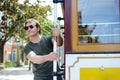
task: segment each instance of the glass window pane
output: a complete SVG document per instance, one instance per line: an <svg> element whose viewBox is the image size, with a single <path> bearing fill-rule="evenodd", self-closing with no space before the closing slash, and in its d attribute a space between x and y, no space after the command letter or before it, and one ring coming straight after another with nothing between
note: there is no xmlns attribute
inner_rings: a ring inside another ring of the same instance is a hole
<svg viewBox="0 0 120 80"><path fill-rule="evenodd" d="M119 0L78 0L78 35L79 35L78 37L79 43L120 43L120 17Z"/></svg>

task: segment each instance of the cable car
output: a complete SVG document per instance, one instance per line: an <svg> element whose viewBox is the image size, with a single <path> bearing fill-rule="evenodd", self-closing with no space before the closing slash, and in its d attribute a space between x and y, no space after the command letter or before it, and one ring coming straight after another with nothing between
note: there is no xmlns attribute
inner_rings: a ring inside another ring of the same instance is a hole
<svg viewBox="0 0 120 80"><path fill-rule="evenodd" d="M64 52L65 76L65 80L120 80L120 33L120 0L64 0L63 6L64 28Z"/></svg>

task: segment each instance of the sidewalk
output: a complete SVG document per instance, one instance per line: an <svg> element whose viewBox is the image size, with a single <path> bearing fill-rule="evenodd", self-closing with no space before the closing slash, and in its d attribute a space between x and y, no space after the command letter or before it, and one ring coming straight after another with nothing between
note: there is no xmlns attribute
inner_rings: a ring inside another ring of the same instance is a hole
<svg viewBox="0 0 120 80"><path fill-rule="evenodd" d="M28 70L28 66L22 66L22 67L8 68L7 68L0 70L0 80L33 80L33 76L32 71L30 71Z"/></svg>

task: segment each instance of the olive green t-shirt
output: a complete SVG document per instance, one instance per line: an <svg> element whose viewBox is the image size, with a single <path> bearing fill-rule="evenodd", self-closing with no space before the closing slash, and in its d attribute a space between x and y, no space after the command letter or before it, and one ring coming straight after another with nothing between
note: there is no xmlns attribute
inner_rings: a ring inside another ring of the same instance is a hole
<svg viewBox="0 0 120 80"><path fill-rule="evenodd" d="M35 43L30 42L25 46L24 51L26 55L29 54L30 50L31 51L35 52L35 54L40 55L44 55L48 54L53 51L52 37L54 36L42 36L41 40L39 41L41 42ZM38 76L36 75L41 76L52 76L53 70L53 61L47 61L47 62L40 64L34 64L33 62L33 71L34 75L35 75Z"/></svg>

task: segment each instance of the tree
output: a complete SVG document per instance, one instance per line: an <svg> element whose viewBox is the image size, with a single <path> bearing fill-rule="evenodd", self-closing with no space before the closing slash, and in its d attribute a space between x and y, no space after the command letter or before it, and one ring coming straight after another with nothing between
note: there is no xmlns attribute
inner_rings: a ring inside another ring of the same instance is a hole
<svg viewBox="0 0 120 80"><path fill-rule="evenodd" d="M26 32L24 30L24 26L23 24L25 20L29 18L33 18L37 19L40 23L42 28L42 32L45 36L47 34L51 34L51 32L50 31L53 26L52 20L51 22L49 19L47 19L48 14L49 15L51 15L51 9L50 5L42 6L41 3L43 1L37 0L38 1L34 4L29 3L29 0L25 0L23 4L18 3L18 0L1 0L0 3L0 11L3 15L1 16L0 25L0 63L4 62L3 61L3 50L5 42L9 39L14 36L14 37L18 36L23 39L27 40L27 37L22 33Z"/></svg>

